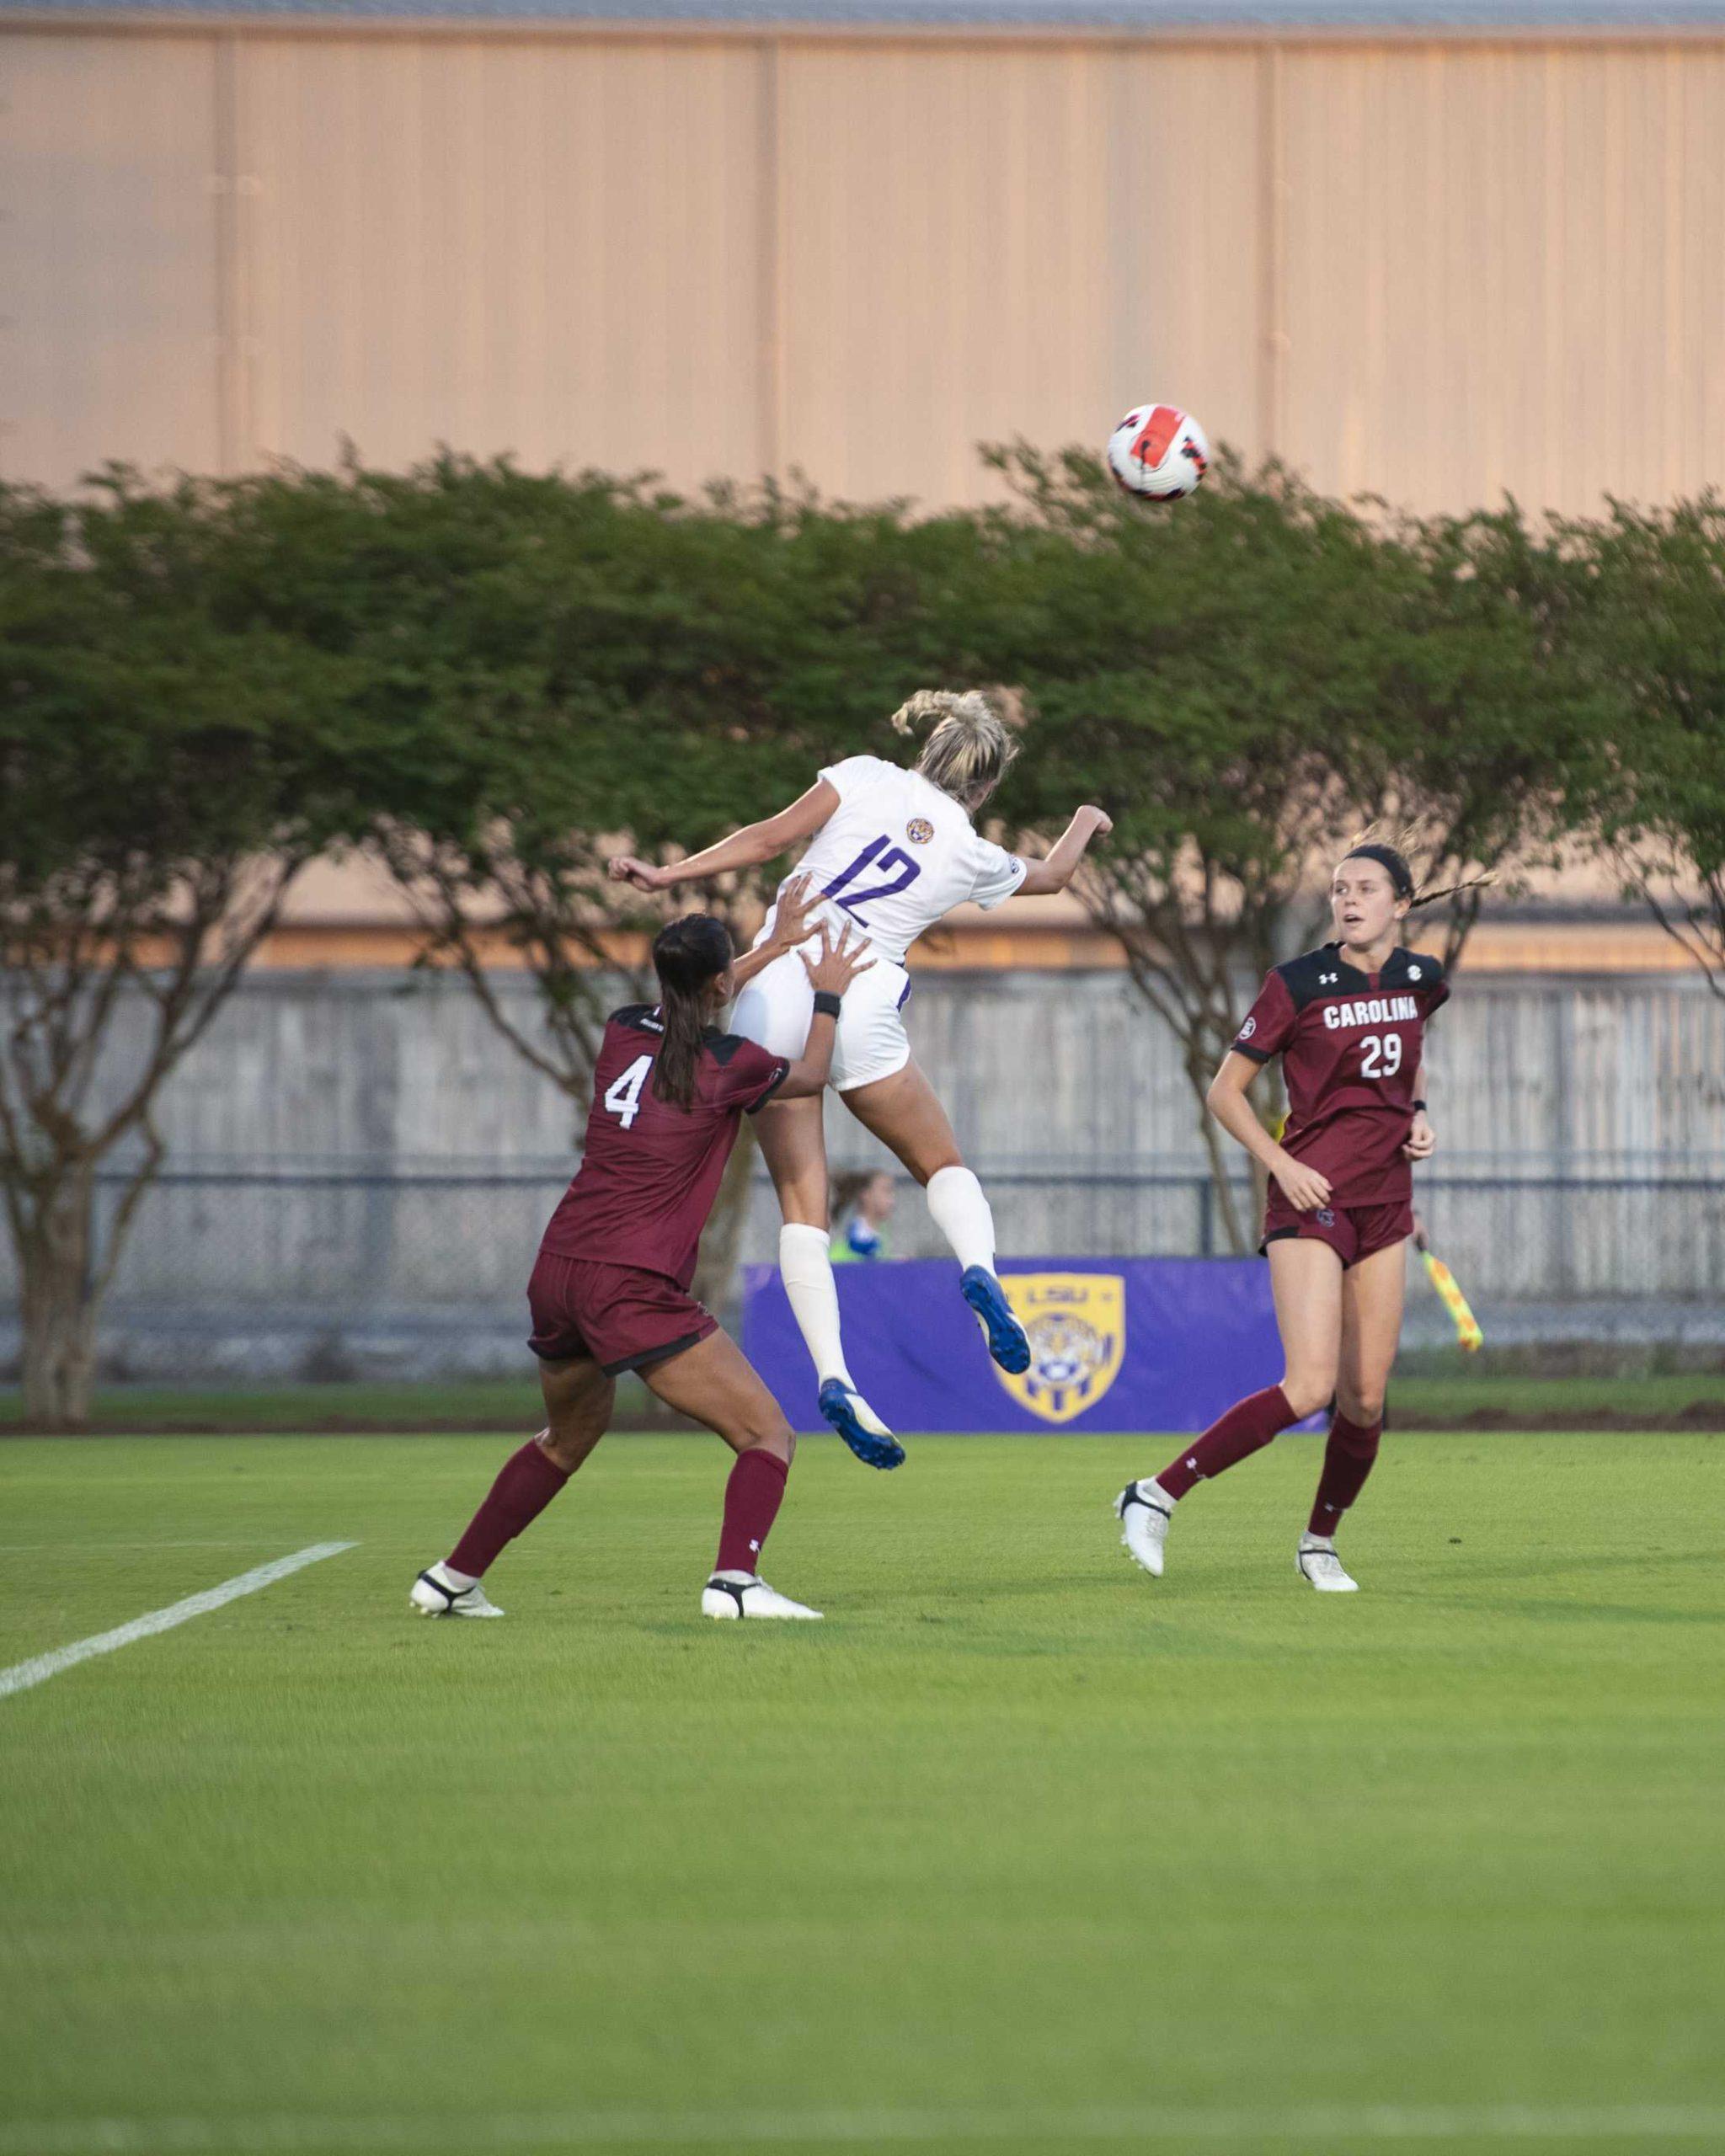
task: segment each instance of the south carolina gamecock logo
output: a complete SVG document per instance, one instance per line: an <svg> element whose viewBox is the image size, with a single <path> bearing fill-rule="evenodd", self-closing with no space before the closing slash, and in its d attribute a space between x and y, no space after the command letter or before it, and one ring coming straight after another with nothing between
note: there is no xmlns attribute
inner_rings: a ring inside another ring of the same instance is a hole
<svg viewBox="0 0 1725 2156"><path fill-rule="evenodd" d="M924 846L931 841L934 834L932 822L921 817L911 819L906 827L907 835L912 843Z"/></svg>
<svg viewBox="0 0 1725 2156"><path fill-rule="evenodd" d="M1046 1422L1069 1422L1097 1404L1108 1391L1122 1365L1125 1333L1124 1280L1121 1275L1063 1273L1007 1275L1001 1281L1012 1309L1026 1328L1032 1353L1028 1369L1017 1376L996 1369L997 1380L1021 1406Z"/></svg>

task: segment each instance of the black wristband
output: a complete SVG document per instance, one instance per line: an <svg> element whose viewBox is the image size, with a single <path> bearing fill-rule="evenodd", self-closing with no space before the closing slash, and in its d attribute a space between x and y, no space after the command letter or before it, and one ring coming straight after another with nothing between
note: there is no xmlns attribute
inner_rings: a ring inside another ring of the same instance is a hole
<svg viewBox="0 0 1725 2156"><path fill-rule="evenodd" d="M830 991L816 990L814 999L814 1009L816 1015L826 1015L836 1020L841 1012L841 1001L840 995Z"/></svg>
<svg viewBox="0 0 1725 2156"><path fill-rule="evenodd" d="M1415 1113L1428 1113L1428 1102L1423 1099L1416 1099L1410 1103Z"/></svg>

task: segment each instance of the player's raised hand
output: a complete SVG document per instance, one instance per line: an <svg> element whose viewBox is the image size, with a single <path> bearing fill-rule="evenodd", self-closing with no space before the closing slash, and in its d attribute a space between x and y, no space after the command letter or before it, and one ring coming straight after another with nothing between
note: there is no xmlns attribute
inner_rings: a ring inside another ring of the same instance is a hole
<svg viewBox="0 0 1725 2156"><path fill-rule="evenodd" d="M1114 826L1112 819L1104 809L1093 804L1083 804L1076 813L1075 820L1081 819L1088 823L1090 828L1087 836L1087 844L1091 838L1105 838L1111 834Z"/></svg>
<svg viewBox="0 0 1725 2156"><path fill-rule="evenodd" d="M810 917L822 897L811 876L799 875L790 878L778 892L772 942L781 952L793 948L809 939L814 932Z"/></svg>
<svg viewBox="0 0 1725 2156"><path fill-rule="evenodd" d="M841 994L860 973L870 969L875 960L863 955L870 948L866 938L854 933L846 925L835 945L828 926L823 922L819 931L820 950L814 959L804 952L802 963L814 991Z"/></svg>
<svg viewBox="0 0 1725 2156"><path fill-rule="evenodd" d="M1297 1211L1306 1212L1327 1205L1330 1201L1332 1188L1327 1177L1284 1153L1273 1168L1273 1173L1291 1206Z"/></svg>
<svg viewBox="0 0 1725 2156"><path fill-rule="evenodd" d="M608 863L608 873L611 880L628 883L642 892L653 893L669 888L669 880L663 870L635 857L624 855L612 857Z"/></svg>

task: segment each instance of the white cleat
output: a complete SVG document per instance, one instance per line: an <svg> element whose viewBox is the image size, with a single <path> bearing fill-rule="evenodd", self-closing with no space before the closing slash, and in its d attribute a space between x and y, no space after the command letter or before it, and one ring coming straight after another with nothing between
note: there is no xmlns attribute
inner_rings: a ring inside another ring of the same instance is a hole
<svg viewBox="0 0 1725 2156"><path fill-rule="evenodd" d="M701 1607L702 1614L718 1620L757 1619L820 1620L824 1614L783 1596L756 1575L736 1572L714 1573L702 1592Z"/></svg>
<svg viewBox="0 0 1725 2156"><path fill-rule="evenodd" d="M1114 1502L1114 1508L1122 1524L1121 1543L1135 1562L1152 1577L1162 1577L1165 1565L1164 1548L1173 1503L1153 1478L1146 1478L1129 1484Z"/></svg>
<svg viewBox="0 0 1725 2156"><path fill-rule="evenodd" d="M489 1601L478 1582L458 1589L444 1577L444 1568L440 1563L420 1572L409 1592L410 1606L419 1614L430 1617L500 1618L505 1614Z"/></svg>
<svg viewBox="0 0 1725 2156"><path fill-rule="evenodd" d="M1351 1593L1359 1591L1358 1582L1345 1572L1332 1540L1307 1533L1301 1535L1296 1556L1296 1566L1302 1577L1317 1591L1327 1593Z"/></svg>

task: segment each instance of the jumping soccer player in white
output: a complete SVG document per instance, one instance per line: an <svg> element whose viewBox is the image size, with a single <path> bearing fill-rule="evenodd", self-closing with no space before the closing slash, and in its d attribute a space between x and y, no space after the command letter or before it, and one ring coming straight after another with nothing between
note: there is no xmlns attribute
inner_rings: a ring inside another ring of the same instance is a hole
<svg viewBox="0 0 1725 2156"><path fill-rule="evenodd" d="M1082 806L1046 857L1028 862L977 835L971 824L1018 752L1007 725L980 692L918 691L892 720L901 734L932 722L932 730L914 770L862 755L832 766L789 808L668 867L624 856L610 863L611 876L651 892L761 864L809 840L795 873L813 878L824 900L809 923L857 926L869 938L875 963L852 985L841 1013L829 1083L854 1115L895 1155L926 1191L931 1215L959 1260L962 1294L979 1320L993 1358L1010 1373L1028 1367L1028 1342L996 1278L994 1223L985 1193L963 1159L944 1108L912 1057L902 1017L911 985L903 963L910 945L956 906L971 900L989 910L1013 895L1045 895L1066 888L1092 840L1113 828L1101 808ZM769 1102L756 1123L782 1214L779 1260L788 1299L818 1372L821 1413L858 1457L881 1469L900 1465L904 1449L856 1389L845 1359L829 1245L828 1180L820 1099ZM731 1029L775 1053L796 1053L807 1034L813 996L799 959L791 953L760 972L737 999Z"/></svg>

